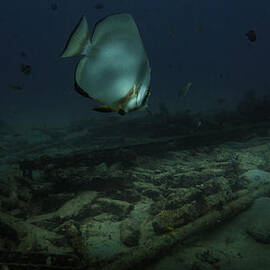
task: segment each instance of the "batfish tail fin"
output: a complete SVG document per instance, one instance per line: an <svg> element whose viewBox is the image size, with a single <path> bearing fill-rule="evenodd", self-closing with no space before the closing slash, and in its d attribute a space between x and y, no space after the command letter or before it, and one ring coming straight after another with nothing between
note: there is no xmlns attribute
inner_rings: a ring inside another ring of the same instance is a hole
<svg viewBox="0 0 270 270"><path fill-rule="evenodd" d="M70 57L78 55L87 55L91 47L90 36L88 26L88 24L85 15L80 21L71 34L61 57Z"/></svg>

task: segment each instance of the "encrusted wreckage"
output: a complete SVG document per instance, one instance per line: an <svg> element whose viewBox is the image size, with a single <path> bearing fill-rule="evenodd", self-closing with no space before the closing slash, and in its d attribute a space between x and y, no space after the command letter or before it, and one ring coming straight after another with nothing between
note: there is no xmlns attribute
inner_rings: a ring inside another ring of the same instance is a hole
<svg viewBox="0 0 270 270"><path fill-rule="evenodd" d="M131 269L150 262L179 243L183 245L188 238L209 228L216 228L220 224L250 207L255 199L262 196L270 196L270 187L269 176L265 175L269 169L268 161L265 157L270 156L266 141L262 140L216 145L222 139L217 137L217 131L212 134L217 140L209 140L209 135L201 134L200 143L190 148L191 142L199 138L198 133L187 137L168 138L150 141L146 143L96 150L87 149L65 155L43 156L30 160L19 161L19 170L14 170L7 175L1 175L1 201L0 224L1 248L0 264L15 269L87 269L104 269L108 270ZM231 140L233 136L227 132L227 141Z"/></svg>

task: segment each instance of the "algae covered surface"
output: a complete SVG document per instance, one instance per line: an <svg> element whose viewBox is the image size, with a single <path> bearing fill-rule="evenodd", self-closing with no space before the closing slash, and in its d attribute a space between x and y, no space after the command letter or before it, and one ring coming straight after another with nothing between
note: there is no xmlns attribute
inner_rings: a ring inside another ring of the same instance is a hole
<svg viewBox="0 0 270 270"><path fill-rule="evenodd" d="M182 116L177 126L168 125L167 131L159 129L160 117L151 119L119 123L119 130L108 137L95 136L95 134L105 134L106 127L104 123L91 132L91 128L83 123L74 123L60 130L45 128L34 129L33 134L39 133L39 141L24 133L14 141L12 128L1 133L3 144L1 167L1 207L0 222L2 230L0 243L2 252L1 263L10 267L47 267L75 269L135 269L141 267L148 269L228 269L241 269L242 263L264 267L269 267L269 215L263 214L264 204L269 204L268 199L258 199L269 195L270 185L270 146L268 137L270 125L266 122L237 125L226 123L217 129L217 124L213 122L214 127L204 126L200 128L189 124L180 128ZM146 126L140 134L137 124ZM129 136L119 136L124 130ZM134 139L140 135L140 140Z"/></svg>

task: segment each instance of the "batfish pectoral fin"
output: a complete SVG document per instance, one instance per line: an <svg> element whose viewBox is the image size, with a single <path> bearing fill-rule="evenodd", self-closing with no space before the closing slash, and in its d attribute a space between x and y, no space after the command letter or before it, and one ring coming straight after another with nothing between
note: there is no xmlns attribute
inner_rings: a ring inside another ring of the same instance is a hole
<svg viewBox="0 0 270 270"><path fill-rule="evenodd" d="M118 113L123 116L124 115L127 113L122 109L119 109Z"/></svg>
<svg viewBox="0 0 270 270"><path fill-rule="evenodd" d="M92 99L92 97L90 97L88 93L83 90L78 84L75 80L74 85L74 87L77 92L81 95L88 98Z"/></svg>
<svg viewBox="0 0 270 270"><path fill-rule="evenodd" d="M94 107L93 110L95 111L108 113L106 112L115 112L115 110L114 110L110 107L106 105L100 105L102 106Z"/></svg>

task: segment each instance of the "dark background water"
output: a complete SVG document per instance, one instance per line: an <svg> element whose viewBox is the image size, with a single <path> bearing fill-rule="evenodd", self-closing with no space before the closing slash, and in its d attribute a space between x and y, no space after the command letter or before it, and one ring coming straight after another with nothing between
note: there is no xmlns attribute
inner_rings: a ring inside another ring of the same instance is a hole
<svg viewBox="0 0 270 270"><path fill-rule="evenodd" d="M265 0L256 1L208 0L170 0L166 1L138 0L106 0L102 1L80 0L10 0L1 2L0 27L1 31L0 70L1 77L0 118L12 124L53 124L60 125L75 119L93 117L99 113L91 111L92 102L73 91L73 74L78 57L63 59L59 57L72 30L82 16L86 14L90 31L97 20L116 12L127 12L133 15L141 33L152 67L152 94L149 104L151 110L156 111L160 102L166 102L170 111L179 110L206 111L234 107L247 91L253 90L259 96L270 92L269 70L270 50L270 4ZM190 80L194 85L185 98L176 102L177 92ZM257 38L256 42L250 42L244 34L251 29L256 30ZM21 64L31 65L32 69L31 74L26 75L21 72ZM22 86L22 90L11 89L10 84ZM218 98L225 98L226 102L222 104L218 102ZM103 8L97 9L95 4L104 4ZM22 57L21 52L27 55Z"/></svg>

